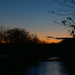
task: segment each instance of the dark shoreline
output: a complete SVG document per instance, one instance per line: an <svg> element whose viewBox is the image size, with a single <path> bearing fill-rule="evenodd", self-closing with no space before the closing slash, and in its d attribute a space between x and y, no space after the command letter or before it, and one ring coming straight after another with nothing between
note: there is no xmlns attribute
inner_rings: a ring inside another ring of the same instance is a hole
<svg viewBox="0 0 75 75"><path fill-rule="evenodd" d="M55 56L59 57L60 61L62 61L68 70L68 73L69 71L70 75L74 75L75 74L74 72L75 68L74 70L75 66L75 56L71 56L74 54L75 54L74 48L75 44L75 39L71 39L69 40L60 42L62 43L56 44L33 44L35 43L31 44L33 43L28 44L30 43L26 44L16 43L12 43L2 44L1 42L0 47L0 55L2 55L0 58L0 69L2 74L6 74L7 75L9 71L10 72L11 72L12 75L22 75L22 73L23 69L31 66L36 66L40 60L41 61L42 61L49 57Z"/></svg>

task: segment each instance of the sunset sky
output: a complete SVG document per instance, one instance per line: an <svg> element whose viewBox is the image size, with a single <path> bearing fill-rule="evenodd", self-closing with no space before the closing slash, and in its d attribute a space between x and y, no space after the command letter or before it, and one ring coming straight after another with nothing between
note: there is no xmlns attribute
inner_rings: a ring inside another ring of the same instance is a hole
<svg viewBox="0 0 75 75"><path fill-rule="evenodd" d="M0 25L6 27L13 28L17 27L20 28L24 28L32 34L33 32L33 34L37 34L40 39L42 40L46 40L47 42L52 41L52 42L54 41L58 41L56 40L46 38L46 36L61 37L68 37L69 35L67 31L63 25L54 23L54 20L57 20L58 22L62 21L65 17L66 16L53 15L55 14L48 13L48 11L52 11L53 10L57 12L58 12L58 10L63 8L62 5L61 5L57 3L53 0L0 0ZM61 1L63 0L59 0Z"/></svg>

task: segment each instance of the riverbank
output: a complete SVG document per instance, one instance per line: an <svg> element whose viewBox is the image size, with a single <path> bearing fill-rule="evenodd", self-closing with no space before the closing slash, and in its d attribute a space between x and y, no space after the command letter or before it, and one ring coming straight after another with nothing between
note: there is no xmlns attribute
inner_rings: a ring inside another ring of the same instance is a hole
<svg viewBox="0 0 75 75"><path fill-rule="evenodd" d="M74 40L70 40L64 41L58 44L53 44L55 43L51 44L44 44L28 43L29 44L21 43L23 44L19 43L8 43L4 44L2 42L0 45L0 67L1 65L0 69L2 74L6 74L7 75L9 72L14 75L23 75L21 74L25 67L26 68L32 66L36 66L38 63L39 62L44 60L48 62L52 62L51 61L55 62L62 61L67 68L69 73L71 74L69 75L73 75L75 74L74 71L75 64L74 66L75 62L75 56L73 55L71 55L75 53L74 50L75 43L74 42L75 38ZM48 60L47 58L51 57L54 56L59 57L60 60L56 59L54 60L52 59Z"/></svg>

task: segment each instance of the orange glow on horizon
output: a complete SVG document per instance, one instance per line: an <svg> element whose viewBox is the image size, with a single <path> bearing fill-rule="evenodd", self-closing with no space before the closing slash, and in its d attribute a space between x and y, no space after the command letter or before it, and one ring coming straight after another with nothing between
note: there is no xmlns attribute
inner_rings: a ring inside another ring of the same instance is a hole
<svg viewBox="0 0 75 75"><path fill-rule="evenodd" d="M52 43L58 43L62 41L62 39L57 39L59 40L51 38L48 39L44 37L39 37L39 39L49 44Z"/></svg>
<svg viewBox="0 0 75 75"><path fill-rule="evenodd" d="M62 40L50 39L51 40L46 40L46 41L48 44L53 43L58 43L62 41Z"/></svg>
<svg viewBox="0 0 75 75"><path fill-rule="evenodd" d="M8 43L6 41L2 41L1 43Z"/></svg>
<svg viewBox="0 0 75 75"><path fill-rule="evenodd" d="M49 44L54 43L58 43L62 41L62 40L53 39L53 38L48 39L44 38L37 38L40 40L37 42L38 44L43 43L44 44L45 43ZM3 39L1 43L12 43L9 41L5 41Z"/></svg>
<svg viewBox="0 0 75 75"><path fill-rule="evenodd" d="M48 44L54 43L58 43L62 41L62 40L51 39L49 40L45 40L38 42L41 43L39 42L44 43L44 42ZM0 43L9 43L4 41L3 41Z"/></svg>

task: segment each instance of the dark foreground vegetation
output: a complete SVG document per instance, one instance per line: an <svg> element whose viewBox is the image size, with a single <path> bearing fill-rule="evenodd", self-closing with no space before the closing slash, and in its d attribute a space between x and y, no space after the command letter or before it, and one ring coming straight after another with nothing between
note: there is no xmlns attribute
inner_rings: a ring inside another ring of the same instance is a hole
<svg viewBox="0 0 75 75"><path fill-rule="evenodd" d="M6 74L5 75L11 74L9 75L22 75L24 69L29 67L32 66L36 65L38 62L44 60L44 59L49 57L52 56L58 56L62 59L60 60L63 61L68 70L71 75L74 75L75 74L74 72L75 64L74 66L75 62L75 50L74 52L75 48L74 50L75 45L75 41L74 37L72 40L71 38L69 39L64 40L61 42L57 44L53 43L52 44L48 44L44 42L41 42L36 35L30 35L29 32L28 32L23 29L16 28L14 29L2 29L1 27L0 34L0 75L2 74L2 75Z"/></svg>

